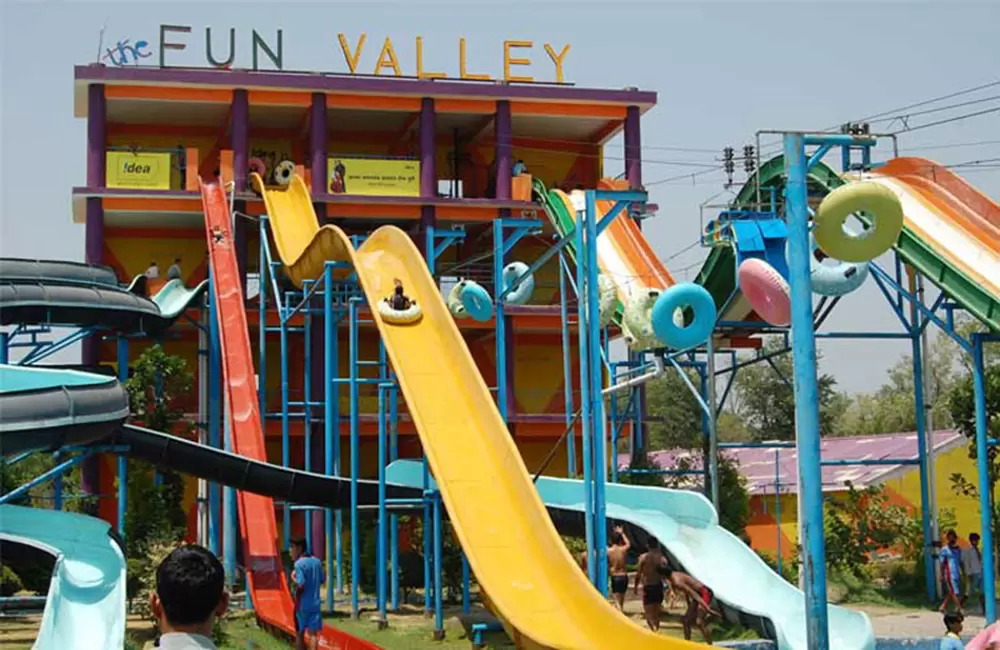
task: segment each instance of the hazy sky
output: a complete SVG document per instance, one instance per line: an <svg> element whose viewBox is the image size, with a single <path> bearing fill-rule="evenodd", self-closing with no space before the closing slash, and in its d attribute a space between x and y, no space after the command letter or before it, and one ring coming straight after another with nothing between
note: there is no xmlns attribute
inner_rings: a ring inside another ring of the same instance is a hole
<svg viewBox="0 0 1000 650"><path fill-rule="evenodd" d="M213 27L221 47L229 26L237 29L237 66L248 66L251 28L272 39L276 26L284 30L285 69L346 71L335 35L344 31L352 43L362 31L369 35L361 67L371 67L383 38L391 36L404 66L413 66L414 36L423 36L425 59L453 74L457 71L458 38L466 37L471 69L498 72L501 68L503 39L535 40L534 69L539 77L551 74L541 43L573 44L565 63L566 78L580 86L617 88L631 85L659 92L659 105L643 119L644 178L661 213L644 227L655 248L677 277L693 279L707 251L695 245L701 225L699 206L723 190L721 172L693 178L674 178L703 169L728 144L740 151L758 129L822 129L1000 79L1000 6L995 3L797 3L545 2L521 3L473 2L227 2L197 3L140 1L109 3L0 0L2 100L0 108L0 255L83 259L83 227L71 224L70 188L85 180L85 121L73 119L72 66L95 60L102 26L106 42L146 40L156 45L160 23L192 26L189 50L170 61L202 66L204 27ZM1000 112L900 136L901 153L925 156L947 164L1000 157ZM824 342L825 367L850 392L877 388L885 370L910 344L890 341ZM899 324L872 282L840 304L825 328L845 330L898 330ZM1000 191L1000 169L986 165L958 171L995 199ZM909 118L910 126L999 106L1000 99ZM1000 85L909 112L1000 95ZM621 172L621 143L614 141L608 151L607 172ZM899 130L905 125L899 120L874 123L878 129Z"/></svg>

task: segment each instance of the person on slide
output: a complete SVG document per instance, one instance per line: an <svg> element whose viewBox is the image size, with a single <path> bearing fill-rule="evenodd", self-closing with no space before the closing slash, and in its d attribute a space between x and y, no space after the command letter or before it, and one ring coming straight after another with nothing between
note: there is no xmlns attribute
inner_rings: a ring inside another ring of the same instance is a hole
<svg viewBox="0 0 1000 650"><path fill-rule="evenodd" d="M683 572L671 569L667 579L674 588L684 594L687 602L687 609L682 619L685 640L691 640L693 626L697 625L706 643L712 644L711 635L706 623L705 614L721 617L719 613L712 609L711 605L714 595L708 587L693 577Z"/></svg>
<svg viewBox="0 0 1000 650"><path fill-rule="evenodd" d="M391 306L393 310L402 312L410 308L413 303L404 293L404 289L402 283L399 279L394 279L394 290L392 295L386 298L386 302Z"/></svg>
<svg viewBox="0 0 1000 650"><path fill-rule="evenodd" d="M611 543L607 550L609 572L611 577L611 589L620 610L624 612L625 597L628 589L628 578L626 566L627 553L631 546L628 538L621 526L616 526L613 531Z"/></svg>
<svg viewBox="0 0 1000 650"><path fill-rule="evenodd" d="M662 576L669 573L669 568L666 558L662 553L658 541L651 537L648 541L647 552L640 556L634 583L634 592L640 595L640 585L645 619L649 628L653 631L658 631L660 626L661 610L664 594L664 588Z"/></svg>

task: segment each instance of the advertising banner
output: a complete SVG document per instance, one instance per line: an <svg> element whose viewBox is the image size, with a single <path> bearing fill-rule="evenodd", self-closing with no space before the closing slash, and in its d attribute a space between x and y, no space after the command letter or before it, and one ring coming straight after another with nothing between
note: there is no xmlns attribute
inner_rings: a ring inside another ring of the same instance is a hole
<svg viewBox="0 0 1000 650"><path fill-rule="evenodd" d="M111 188L144 189L169 190L171 181L171 165L169 153L152 153L121 151L111 151L106 153L106 187Z"/></svg>
<svg viewBox="0 0 1000 650"><path fill-rule="evenodd" d="M330 157L328 163L330 174L328 192L332 194L364 195L371 196L407 196L418 197L420 193L420 161L410 160L367 158L352 158Z"/></svg>

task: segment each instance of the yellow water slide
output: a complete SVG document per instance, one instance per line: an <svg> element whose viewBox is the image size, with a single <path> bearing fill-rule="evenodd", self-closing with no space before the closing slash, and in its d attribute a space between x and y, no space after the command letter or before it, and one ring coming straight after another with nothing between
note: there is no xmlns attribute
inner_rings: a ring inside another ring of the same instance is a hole
<svg viewBox="0 0 1000 650"><path fill-rule="evenodd" d="M567 650L605 650L612 648L680 650L702 646L653 634L620 614L594 589L567 550L553 524L486 385L418 249L407 234L392 225L378 228L356 252L346 234L334 226L319 227L306 187L297 176L287 189L262 189L279 256L296 283L321 276L325 260L351 262L365 294L458 537L479 582L499 617L508 625L519 647ZM408 295L419 303L424 313L418 322L399 326L383 321L375 305L391 292L395 277L402 281Z"/></svg>

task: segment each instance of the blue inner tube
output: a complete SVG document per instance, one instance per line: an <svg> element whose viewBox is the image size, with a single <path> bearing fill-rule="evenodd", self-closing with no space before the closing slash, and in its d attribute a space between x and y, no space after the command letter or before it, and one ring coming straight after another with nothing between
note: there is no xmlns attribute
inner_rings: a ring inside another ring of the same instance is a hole
<svg viewBox="0 0 1000 650"><path fill-rule="evenodd" d="M493 302L491 297L487 290L480 285L471 281L467 281L460 291L461 301L466 311L474 320L482 322L488 321L493 315Z"/></svg>
<svg viewBox="0 0 1000 650"><path fill-rule="evenodd" d="M855 263L834 260L819 248L814 236L810 233L810 266L811 288L813 292L819 295L829 297L838 297L846 295L854 291L863 285L869 275L869 262Z"/></svg>
<svg viewBox="0 0 1000 650"><path fill-rule="evenodd" d="M653 307L651 317L653 329L656 337L670 348L677 349L685 349L698 346L706 342L713 332L716 314L716 306L712 297L706 289L700 285L691 282L678 284L665 290L659 297ZM690 310L691 316L686 325L675 324L674 315L678 309Z"/></svg>
<svg viewBox="0 0 1000 650"><path fill-rule="evenodd" d="M528 302L532 295L535 288L535 282L533 274L527 276L516 288L505 297L504 302L508 304L518 305L522 305ZM522 262L516 261L505 266L502 273L502 285L505 291L510 286L520 277L529 270L528 265Z"/></svg>

